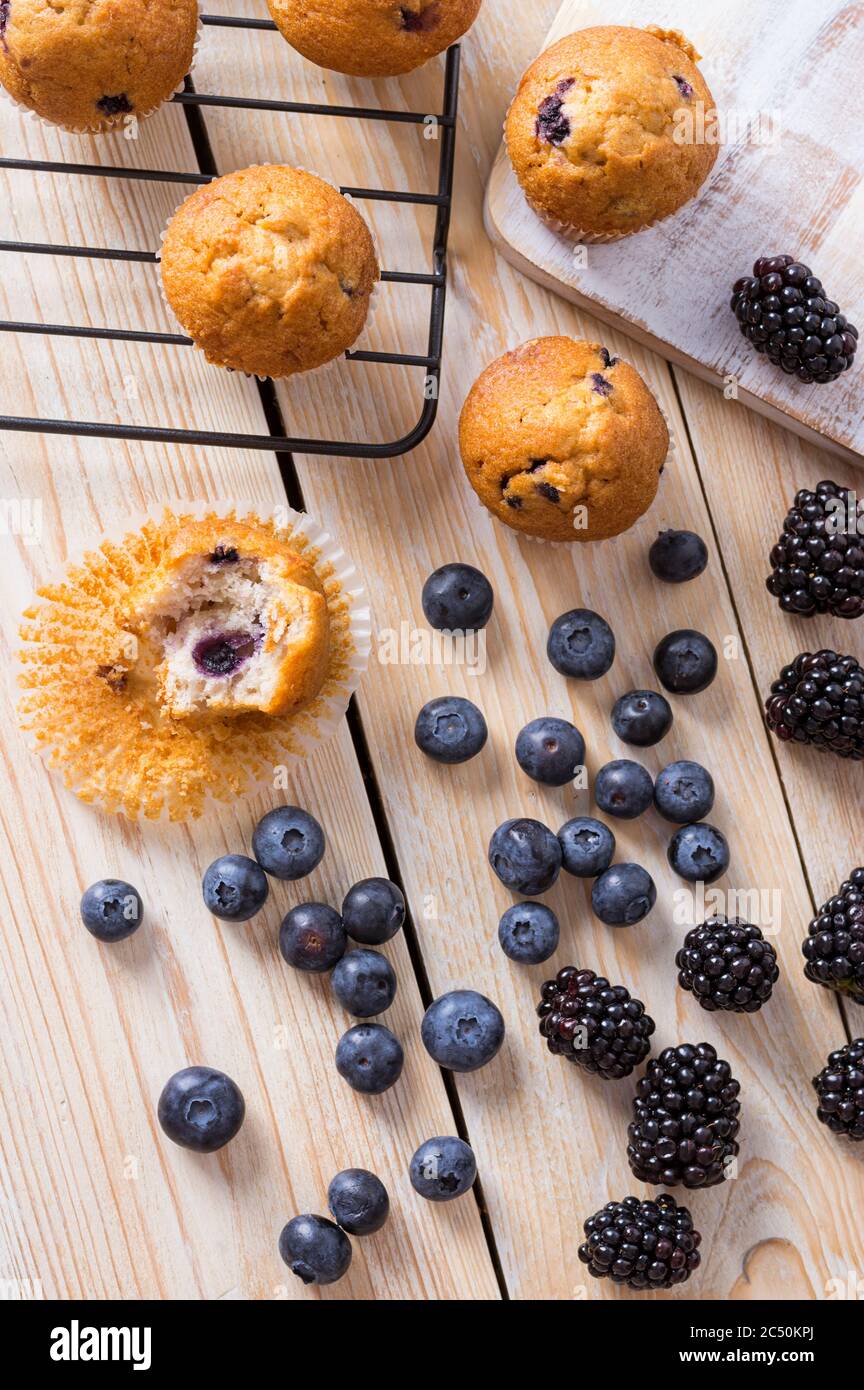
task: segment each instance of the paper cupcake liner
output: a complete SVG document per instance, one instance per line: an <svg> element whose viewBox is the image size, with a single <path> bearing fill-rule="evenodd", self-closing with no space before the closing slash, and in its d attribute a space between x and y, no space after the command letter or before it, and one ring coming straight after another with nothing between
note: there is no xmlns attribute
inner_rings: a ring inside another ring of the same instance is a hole
<svg viewBox="0 0 864 1390"><path fill-rule="evenodd" d="M380 287L382 282L379 277L370 294L365 320L355 340L334 358L318 367L311 368L275 379L255 373L250 373L218 363L211 362L197 342L192 338L192 345L195 351L201 355L208 367L250 378L263 382L274 380L287 384L296 378L304 380L314 377L316 383L326 383L328 375L335 381L339 376L339 365L344 363L346 352L356 350L368 333L374 322L381 305ZM162 249L173 218L184 203L180 202L172 212L160 234L156 254L159 265L159 289L163 304L172 323L181 334L191 338L189 330L181 323L168 300L161 271ZM315 171L299 164L286 165L271 161L262 161L255 165L246 167L267 168L289 167L311 175L326 183L338 193L338 187ZM380 274L382 263L377 239L367 219L363 217L373 243L373 247ZM355 201L340 193L353 207Z"/></svg>
<svg viewBox="0 0 864 1390"><path fill-rule="evenodd" d="M591 540L580 540L576 538L572 540L553 540L531 534L508 526L507 528L515 536L535 544L553 548L570 549L575 546L598 544L607 544L615 541L628 532L621 532L616 536ZM677 447L668 416L659 403L655 401L666 424L669 442L663 465L664 472L670 463L674 464L677 457ZM506 526L505 522L500 523Z"/></svg>
<svg viewBox="0 0 864 1390"><path fill-rule="evenodd" d="M30 118L47 129L76 134L105 135L122 134L125 128L124 121L127 117L123 117L111 125L106 126L101 123L77 126L50 120L17 100L0 83L0 99L4 100L19 112ZM198 19L191 60L186 74L167 96L146 111L130 113L138 123L146 120L171 101L172 97L185 91L185 77L194 70L203 33L202 14L200 0L197 1Z"/></svg>
<svg viewBox="0 0 864 1390"><path fill-rule="evenodd" d="M200 816L210 805L274 787L275 773L298 763L335 732L367 666L371 648L371 617L366 594L354 565L339 544L311 517L280 505L269 509L241 500L232 503L176 502L130 517L51 584L40 586L36 601L23 615L18 663L20 725L48 769L82 800L135 820L180 822ZM205 519L248 522L267 527L310 561L323 585L330 619L331 661L321 692L306 708L289 715L244 714L233 718L166 719L152 698L116 694L103 710L79 677L82 669L112 668L126 634L115 615L130 588L155 568L167 540L178 525Z"/></svg>

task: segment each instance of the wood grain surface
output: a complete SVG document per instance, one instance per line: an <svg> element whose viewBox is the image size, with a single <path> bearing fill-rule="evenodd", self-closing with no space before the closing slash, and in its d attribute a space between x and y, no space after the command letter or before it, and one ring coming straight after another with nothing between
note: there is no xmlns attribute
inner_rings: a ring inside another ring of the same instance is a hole
<svg viewBox="0 0 864 1390"><path fill-rule="evenodd" d="M826 1298L830 1280L860 1277L864 1170L816 1121L809 1078L847 1034L838 1006L801 975L800 942L813 908L853 867L862 830L855 770L770 743L759 704L776 666L815 641L855 648L854 631L786 619L764 593L767 549L796 487L839 471L837 463L523 278L495 254L482 232L482 198L508 97L553 19L553 4L487 3L465 43L444 378L437 429L412 456L383 463L298 457L295 470L307 508L342 540L368 582L379 645L358 699L357 719L291 779L289 794L325 824L329 853L310 880L275 887L264 914L244 927L215 923L200 902L200 872L217 853L245 850L268 797L242 802L183 829L142 828L100 816L69 797L26 750L13 721L16 616L36 584L132 510L167 497L282 497L278 465L267 455L0 435L1 498L43 509L35 544L8 525L0 538L4 576L0 912L2 1277L39 1284L47 1297L486 1299L627 1299L635 1295L586 1279L577 1257L583 1219L609 1198L637 1190L624 1154L633 1081L601 1085L546 1053L533 1012L541 980L570 960L602 971L643 998L658 1024L657 1044L711 1040L742 1082L742 1144L737 1178L689 1201L703 1236L704 1266L674 1298ZM521 775L511 749L520 726L539 714L567 715L585 732L590 771L624 751L608 730L611 701L625 689L652 682L650 655L660 635L685 624L707 631L726 657L710 691L676 700L673 732L643 759L653 772L674 757L697 757L719 784L714 819L729 835L734 862L718 889L760 892L779 914L780 985L762 1015L709 1017L675 985L674 953L687 926L702 917L664 861L669 830L654 814L616 827L620 856L645 862L659 885L656 911L631 932L614 932L593 919L580 881L559 882L546 899L562 917L562 947L548 966L520 970L496 946L497 919L510 900L485 863L489 834L505 817L534 813L554 826L590 805L587 794L540 788ZM669 416L677 448L652 512L627 536L600 546L550 549L515 537L482 511L461 474L454 425L467 385L493 355L546 331L598 338L640 368ZM313 897L336 903L356 876L398 872L411 906L411 929L390 946L401 989L388 1021L407 1045L405 1076L384 1098L356 1097L336 1076L332 1049L348 1023L325 983L292 973L277 954L277 922L290 903ZM265 425L255 385L208 368L196 353L6 337L0 412L85 415L260 430ZM207 111L206 124L219 169L285 158L352 185L429 188L436 152L417 129L386 132L353 122ZM151 248L181 189L14 175L5 182L0 237ZM198 90L373 101L436 111L441 63L399 81L369 84L319 72L271 34L208 31L194 72ZM34 258L2 259L0 316L169 326L153 270ZM375 1168L392 1191L394 1220L374 1239L355 1242L351 1275L322 1292L291 1279L275 1250L280 1225L299 1210L323 1210L328 1178L348 1163ZM419 589L432 567L457 558L479 564L497 590L484 671L387 661L386 633L423 628ZM416 372L341 362L328 377L278 388L289 428L393 437L416 417ZM202 1161L163 1140L154 1103L168 1074L199 1060L227 1069L247 1094L248 1124L219 1158ZM418 1041L424 1000L456 986L478 987L502 1007L509 1035L500 1057L448 1090ZM56 135L0 107L2 153L195 168L182 110L166 109L144 127L137 145ZM616 629L619 655L609 676L587 688L566 683L545 661L545 635L556 614L580 604L599 609ZM476 761L451 769L426 762L413 745L412 724L422 702L445 691L469 695L486 713L491 741ZM422 1138L464 1126L478 1159L482 1190L442 1208L422 1203L407 1184L406 1162ZM82 888L108 873L131 879L146 897L147 925L113 953L87 937L77 916ZM695 584L669 589L650 578L645 550L660 525L692 526L710 541L710 568ZM388 269L428 269L429 210L369 208ZM387 287L370 336L412 352L424 341L426 292ZM258 0L229 9L262 17Z"/></svg>
<svg viewBox="0 0 864 1390"><path fill-rule="evenodd" d="M694 6L686 0L667 0L647 6L643 0L624 0L613 12L600 0L565 0L541 48L578 29L597 24L651 24L682 30L703 56L701 67L717 105L723 138L712 174L696 200L656 227L611 245L580 248L586 260L576 260L573 247L549 230L526 204L502 144L491 171L485 207L485 224L498 249L523 272L613 325L624 322L629 335L718 387L734 378L740 399L765 416L857 463L864 452L864 401L851 371L826 389L783 376L745 343L727 306L732 282L749 271L757 255L788 252L806 260L852 320L864 301L864 275L857 246L864 196L861 182L864 112L845 102L836 82L837 63L864 64L864 7L841 0L731 0Z"/></svg>

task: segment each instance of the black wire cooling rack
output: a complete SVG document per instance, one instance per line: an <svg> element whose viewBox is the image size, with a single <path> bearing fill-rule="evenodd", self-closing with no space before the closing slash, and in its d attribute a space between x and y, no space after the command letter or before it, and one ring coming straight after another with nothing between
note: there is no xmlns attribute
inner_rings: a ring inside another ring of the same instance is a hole
<svg viewBox="0 0 864 1390"><path fill-rule="evenodd" d="M267 435L0 415L0 430L171 443L226 446L290 454L294 452L365 458L393 458L415 448L427 436L436 418L442 358L446 287L446 257L452 198L460 52L457 44L446 53L442 110L434 115L439 145L438 182L434 193L343 186L339 191L356 199L433 206L436 214L430 273L382 271L382 282L431 286L427 353L422 355L357 350L345 353L347 359L423 369L422 409L413 430L397 441L380 443L293 437L285 433L271 384L260 389L268 419L279 427ZM199 186L218 176L199 108L213 107L339 117L368 121L429 125L430 113L226 96L197 92L188 77L185 90L172 98L185 108L200 169L196 173L7 158L0 158L0 168L67 175L160 182ZM126 341L192 348L192 339L178 334L0 320L1 332L96 340ZM0 240L0 251L158 265L155 252ZM204 26L278 32L272 21L203 15Z"/></svg>

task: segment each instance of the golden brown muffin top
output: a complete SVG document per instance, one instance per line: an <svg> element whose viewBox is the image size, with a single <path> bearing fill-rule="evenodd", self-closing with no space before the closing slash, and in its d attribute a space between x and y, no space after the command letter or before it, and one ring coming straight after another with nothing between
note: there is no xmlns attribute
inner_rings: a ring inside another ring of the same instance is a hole
<svg viewBox="0 0 864 1390"><path fill-rule="evenodd" d="M351 203L329 184L314 175L286 166L256 166L221 177L193 193L173 216L163 243L162 274L166 295L181 324L212 363L259 375L279 377L323 365L349 348L365 325L371 294L380 274L370 229Z"/></svg>
<svg viewBox="0 0 864 1390"><path fill-rule="evenodd" d="M610 354L603 345L552 335L527 342L492 362L477 379L462 408L459 425L460 451L469 482L490 511L510 528L548 540L571 541L603 539L623 532L647 509L654 497L668 448L668 429L652 394L633 367Z"/></svg>
<svg viewBox="0 0 864 1390"><path fill-rule="evenodd" d="M2 11L4 21L0 51L0 81L14 99L53 123L73 128L110 129L135 116L144 116L173 95L191 66L199 19L197 0L65 0L61 6L45 0L8 0Z"/></svg>
<svg viewBox="0 0 864 1390"><path fill-rule="evenodd" d="M313 6L306 0L267 0L271 15L286 40L303 56L325 68L360 76L394 76L412 71L454 43L471 27L479 12L482 0L373 0L321 0Z"/></svg>
<svg viewBox="0 0 864 1390"><path fill-rule="evenodd" d="M525 71L507 117L505 136L511 163L530 203L546 218L595 235L626 233L671 214L697 192L714 163L718 145L704 140L705 124L691 119L701 110L709 126L714 99L695 63L695 49L677 31L647 30L615 26L600 26L579 31L551 46Z"/></svg>

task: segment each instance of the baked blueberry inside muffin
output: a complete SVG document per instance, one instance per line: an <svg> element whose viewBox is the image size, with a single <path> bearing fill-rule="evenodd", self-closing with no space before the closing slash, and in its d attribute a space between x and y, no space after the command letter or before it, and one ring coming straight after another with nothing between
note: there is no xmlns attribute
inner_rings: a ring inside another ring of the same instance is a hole
<svg viewBox="0 0 864 1390"><path fill-rule="evenodd" d="M220 532L215 545L212 525L191 525L180 531L158 570L131 594L123 626L142 640L130 669L141 680L151 666L162 709L173 718L210 714L225 717L251 712L279 715L300 709L318 693L326 673L329 654L329 625L326 603L313 570L298 556L267 538L233 525Z"/></svg>

